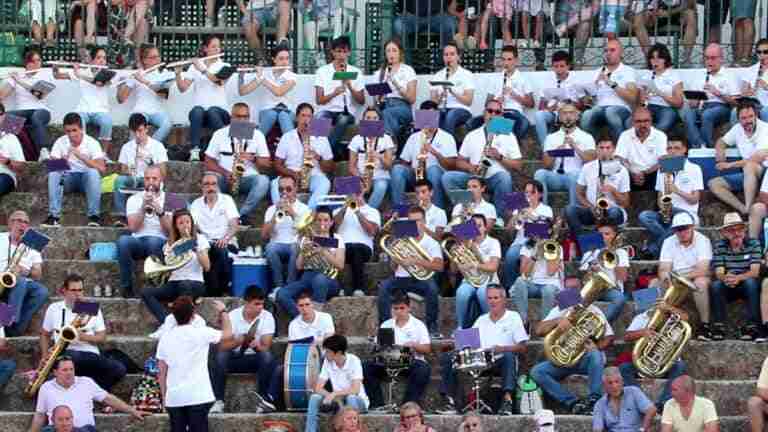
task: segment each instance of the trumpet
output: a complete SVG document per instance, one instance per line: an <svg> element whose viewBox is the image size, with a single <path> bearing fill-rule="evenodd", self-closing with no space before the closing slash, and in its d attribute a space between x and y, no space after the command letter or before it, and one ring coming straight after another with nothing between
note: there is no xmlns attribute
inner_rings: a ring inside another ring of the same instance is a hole
<svg viewBox="0 0 768 432"><path fill-rule="evenodd" d="M354 196L350 195L346 199L344 203L344 206L353 212L356 212L359 208L357 200Z"/></svg>
<svg viewBox="0 0 768 432"><path fill-rule="evenodd" d="M170 69L171 69L188 65L194 63L198 61L205 61L220 58L224 56L224 53L221 53L213 55L197 58L189 59L187 60L170 63L165 66Z"/></svg>
<svg viewBox="0 0 768 432"><path fill-rule="evenodd" d="M145 193L149 195L151 201L144 206L145 216L152 217L155 213L155 204L156 204L155 200L157 199L156 192L155 188L150 185Z"/></svg>

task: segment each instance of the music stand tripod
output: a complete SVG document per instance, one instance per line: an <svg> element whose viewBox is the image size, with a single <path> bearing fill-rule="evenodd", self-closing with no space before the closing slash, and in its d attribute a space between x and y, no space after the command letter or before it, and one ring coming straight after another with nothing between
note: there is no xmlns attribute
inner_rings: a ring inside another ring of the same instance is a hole
<svg viewBox="0 0 768 432"><path fill-rule="evenodd" d="M472 386L472 392L474 396L474 400L471 401L463 408L462 413L475 412L480 413L484 412L491 413L493 412L489 405L482 400L480 396L480 386L481 376L485 369L473 368L468 370L462 371L472 378L473 385Z"/></svg>
<svg viewBox="0 0 768 432"><path fill-rule="evenodd" d="M384 364L385 369L389 380L386 384L387 386L387 403L379 409L382 411L389 412L398 412L398 404L393 403L393 387L397 377L407 368L399 365L395 366L387 364Z"/></svg>

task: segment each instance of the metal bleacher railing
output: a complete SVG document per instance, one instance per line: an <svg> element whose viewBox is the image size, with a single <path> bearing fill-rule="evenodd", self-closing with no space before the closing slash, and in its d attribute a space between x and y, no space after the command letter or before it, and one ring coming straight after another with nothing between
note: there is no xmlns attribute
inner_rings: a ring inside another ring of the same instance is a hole
<svg viewBox="0 0 768 432"><path fill-rule="evenodd" d="M160 46L166 62L196 57L202 39L212 33L221 38L226 60L235 64L269 63L268 50L281 41L280 16L288 14L287 36L298 73L311 73L326 60L329 41L335 36L348 35L352 41L351 62L369 72L379 67L383 58L382 43L393 36L400 36L406 48L408 62L420 73L431 73L441 67L441 47L446 41L456 39L464 49L462 63L472 71L492 71L496 67L502 45L512 42L520 47L522 67L545 68L552 52L561 49L569 50L580 66L593 67L602 64L602 47L606 36L614 35L624 42L626 63L644 65L643 45L660 42L670 45L676 67L688 67L701 65L701 50L708 40L720 40L727 50L730 63L748 63L753 60L750 42L766 35L765 14L768 0L546 0L299 0L297 4L289 0L74 0L0 0L0 65L20 63L19 49L36 39L42 44L44 59L75 59L85 54L84 46L95 43L109 47L110 64L130 66L135 62L134 47L144 41ZM56 31L55 42L47 42L45 24L33 31L33 23L48 22ZM134 31L127 37L126 29L135 27L143 17L148 25L146 36ZM262 23L256 36L248 37L246 31L254 20ZM744 10L747 3L757 5L752 11ZM92 24L88 16L92 9L96 13ZM753 15L752 21L738 18Z"/></svg>

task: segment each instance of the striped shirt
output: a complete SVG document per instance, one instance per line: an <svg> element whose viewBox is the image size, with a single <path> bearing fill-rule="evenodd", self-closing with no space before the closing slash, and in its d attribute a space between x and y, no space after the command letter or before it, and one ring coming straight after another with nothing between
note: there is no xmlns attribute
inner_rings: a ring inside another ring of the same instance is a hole
<svg viewBox="0 0 768 432"><path fill-rule="evenodd" d="M718 240L715 246L712 262L713 268L725 267L727 273L740 274L749 272L751 264L761 264L761 248L759 242L753 239L745 238L743 246L740 250L733 250L730 246L729 241L725 239Z"/></svg>

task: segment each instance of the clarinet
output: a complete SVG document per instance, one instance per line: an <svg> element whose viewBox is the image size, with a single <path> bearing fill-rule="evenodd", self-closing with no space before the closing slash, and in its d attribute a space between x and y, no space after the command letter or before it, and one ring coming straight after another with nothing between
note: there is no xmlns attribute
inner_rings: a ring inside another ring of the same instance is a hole
<svg viewBox="0 0 768 432"><path fill-rule="evenodd" d="M346 96L346 88L343 94L344 110L345 111L343 111L345 115L350 115L348 108L348 106ZM347 70L347 66L346 61L342 66L342 72L346 72Z"/></svg>

